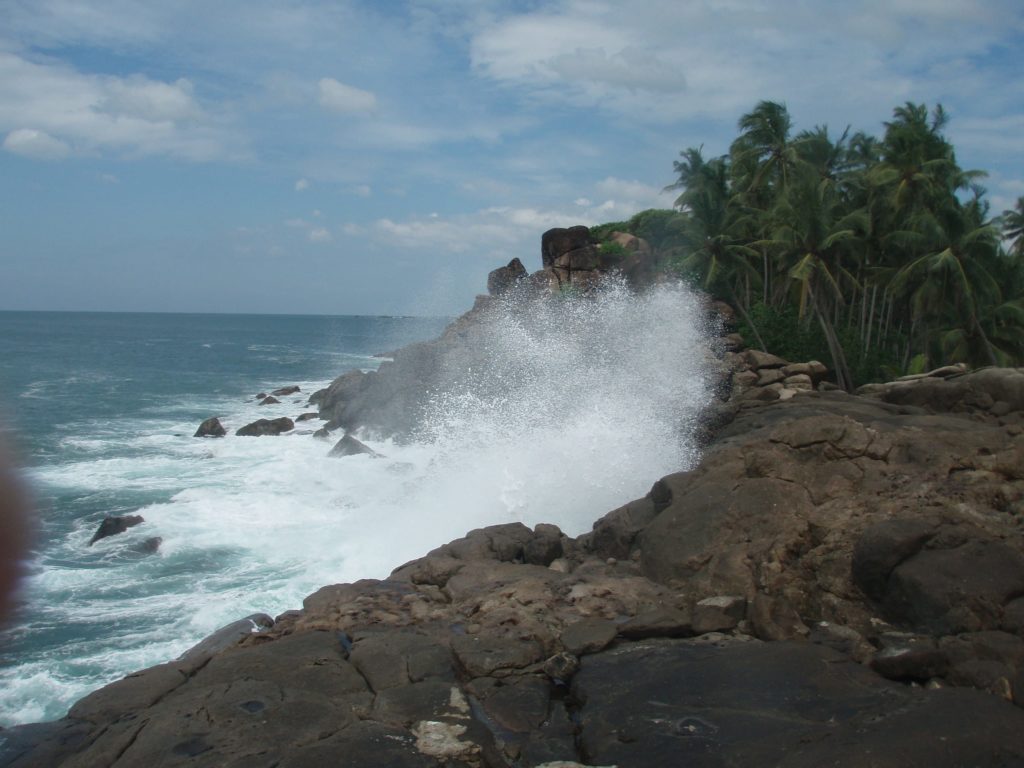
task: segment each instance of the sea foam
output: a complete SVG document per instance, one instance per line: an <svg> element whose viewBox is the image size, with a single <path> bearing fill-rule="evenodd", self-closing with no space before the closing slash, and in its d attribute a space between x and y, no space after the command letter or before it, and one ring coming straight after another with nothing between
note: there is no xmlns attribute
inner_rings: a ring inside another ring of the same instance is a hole
<svg viewBox="0 0 1024 768"><path fill-rule="evenodd" d="M594 298L563 297L523 310L509 303L484 318L477 341L486 349L485 364L468 371L455 364L447 369L412 443L368 440L382 457L328 458L329 444L309 436L319 422L300 423L296 433L272 438L235 437L233 430L256 418L299 414L306 394L326 382L298 381L304 394L273 407L218 395L198 398L230 428L224 439L193 439L196 424L175 415L195 410L195 401L178 411L174 399L153 403L149 420L108 425L97 435L79 439L68 461L36 469L34 480L43 487L104 493L121 489L174 495L136 510L147 522L88 547L95 524L84 522L50 545L26 584L25 595L36 607L32 624L20 629L43 637L59 629L64 639L0 673L0 725L58 717L80 696L133 670L171 659L222 625L254 611L276 614L300 606L303 597L325 584L384 577L394 568L474 528L500 523L554 523L573 536L584 532L604 513L645 493L659 476L692 466L697 457L692 425L711 394L705 363L708 335L700 300L684 287L666 284L638 298L621 285L610 285ZM159 536L163 540L156 555L137 551L146 539ZM97 441L108 441L112 457L97 449Z"/></svg>

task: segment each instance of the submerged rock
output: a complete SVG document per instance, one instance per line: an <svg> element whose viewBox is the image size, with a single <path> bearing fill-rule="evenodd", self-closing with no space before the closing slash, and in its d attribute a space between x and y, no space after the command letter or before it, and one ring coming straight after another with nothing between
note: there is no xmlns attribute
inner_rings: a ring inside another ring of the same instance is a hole
<svg viewBox="0 0 1024 768"><path fill-rule="evenodd" d="M108 516L102 521L97 530L89 542L89 547L99 540L125 532L129 528L145 522L144 518L139 515L129 515L125 516Z"/></svg>
<svg viewBox="0 0 1024 768"><path fill-rule="evenodd" d="M225 437L226 431L217 417L211 417L202 422L193 437Z"/></svg>
<svg viewBox="0 0 1024 768"><path fill-rule="evenodd" d="M278 404L281 402L277 398L271 395L266 397L261 400L258 404L262 406L265 405Z"/></svg>
<svg viewBox="0 0 1024 768"><path fill-rule="evenodd" d="M365 454L375 458L380 458L381 455L358 440L349 434L345 434L334 446L327 456L334 457L342 457Z"/></svg>
<svg viewBox="0 0 1024 768"><path fill-rule="evenodd" d="M245 426L236 431L236 436L275 436L294 429L294 423L289 417L281 417L272 420L266 419L260 419Z"/></svg>
<svg viewBox="0 0 1024 768"><path fill-rule="evenodd" d="M284 387L273 390L270 394L278 397L290 395L301 391L299 386L294 385Z"/></svg>

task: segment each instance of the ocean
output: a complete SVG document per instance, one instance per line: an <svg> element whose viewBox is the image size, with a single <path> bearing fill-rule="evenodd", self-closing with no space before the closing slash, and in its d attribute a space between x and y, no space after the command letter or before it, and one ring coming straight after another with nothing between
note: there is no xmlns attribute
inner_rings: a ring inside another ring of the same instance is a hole
<svg viewBox="0 0 1024 768"><path fill-rule="evenodd" d="M0 312L0 430L33 497L34 538L14 613L0 633L0 727L59 718L82 695L138 669L171 660L219 627L256 611L275 615L301 606L303 598L325 584L385 577L393 568L477 527L513 521L558 523L570 536L584 533L599 515L645 493L659 476L691 466L697 457L692 425L711 388L703 367L708 333L698 300L682 287L666 287L641 300L614 289L595 301L567 297L525 326L510 313L496 322L488 349L495 371L516 381L498 400L460 391L438 392L420 440L401 445L369 436L366 442L384 456L327 457L331 444L311 436L324 423L314 419L279 437L236 437L234 430L260 417L296 416L309 410L308 395L348 369L375 370L383 353L440 334L448 320L441 318ZM146 522L89 546L90 540L105 515L141 515ZM218 415L230 434L218 440L192 437L200 421ZM254 395L292 384L301 388L278 405L259 406ZM147 542L159 537L159 549L148 552Z"/></svg>

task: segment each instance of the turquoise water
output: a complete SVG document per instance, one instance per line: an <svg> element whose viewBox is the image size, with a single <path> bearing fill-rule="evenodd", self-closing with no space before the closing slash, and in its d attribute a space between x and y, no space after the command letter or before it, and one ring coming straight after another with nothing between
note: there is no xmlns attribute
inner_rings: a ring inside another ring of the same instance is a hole
<svg viewBox="0 0 1024 768"><path fill-rule="evenodd" d="M257 416L299 415L309 394L346 369L374 369L381 361L372 355L439 334L446 321L420 318L0 312L0 421L35 497L35 536L21 606L0 638L0 725L58 717L80 694L129 670L173 655L226 616L208 597L222 591L241 604L230 615L276 607L246 594L256 566L245 537L211 536L200 521L192 535L180 524L157 524L161 512L179 507L182 514L200 505L182 500L182 494L208 495L210 503L250 488L249 505L274 505L274 494L260 492L245 469L283 458L267 455L269 441L240 442L234 452L191 437L201 419L219 414L232 429ZM122 536L88 546L88 540L104 516L141 512L148 522ZM303 389L269 414L255 411L254 394L295 383ZM315 587L318 574L305 581L293 563L276 575L282 601L289 598L288 581L295 581L295 591ZM134 549L146 538L162 536L161 552L147 556ZM245 518L232 521L223 512L221 523L244 527ZM281 442L277 452L293 453Z"/></svg>
<svg viewBox="0 0 1024 768"><path fill-rule="evenodd" d="M15 615L0 636L0 726L58 718L82 695L136 670L173 659L219 627L257 611L275 615L301 606L303 598L327 584L385 577L393 568L477 527L507 522L554 523L570 535L584 533L602 514L646 493L657 478L692 465L696 455L691 433L695 415L711 395L702 365L707 352L702 305L683 287L665 286L641 298L613 285L595 298L560 297L523 313L504 306L476 327L476 343L486 359L468 371L453 361L427 409L419 442L401 445L362 436L382 457L329 458L330 443L312 438L321 421L300 421L293 432L276 437L236 437L233 430L261 417L296 416L307 410L306 397L345 370L375 368L381 360L372 355L439 334L446 321L408 318L38 313L0 312L0 417L35 499L35 539ZM89 547L89 540L105 515L141 514L146 522ZM223 439L192 438L199 421L216 414L230 433ZM302 389L277 405L259 406L253 396L290 384ZM144 551L152 538L162 539L156 553Z"/></svg>

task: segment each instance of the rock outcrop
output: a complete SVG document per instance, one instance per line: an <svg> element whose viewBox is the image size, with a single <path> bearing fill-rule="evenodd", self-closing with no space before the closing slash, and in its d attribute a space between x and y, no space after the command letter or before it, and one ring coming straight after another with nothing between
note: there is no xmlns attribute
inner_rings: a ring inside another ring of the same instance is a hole
<svg viewBox="0 0 1024 768"><path fill-rule="evenodd" d="M236 431L236 436L275 436L294 429L294 422L289 417L280 417L276 419L259 419L249 424L244 426Z"/></svg>
<svg viewBox="0 0 1024 768"><path fill-rule="evenodd" d="M720 428L697 469L659 479L648 495L607 514L584 536L570 539L553 526L500 525L478 530L399 568L386 580L326 586L271 625L241 624L181 659L127 678L85 698L60 722L6 731L5 764L18 766L316 764L451 766L630 765L1010 765L1024 760L1024 551L1019 521L1024 518L1023 412L980 421L970 413L940 413L841 393L804 390L782 401L747 397L757 384L733 392L742 407ZM744 354L760 370L783 370L790 364Z"/></svg>
<svg viewBox="0 0 1024 768"><path fill-rule="evenodd" d="M227 434L225 429L217 417L211 417L202 422L193 437L210 437L212 438L223 437Z"/></svg>
<svg viewBox="0 0 1024 768"><path fill-rule="evenodd" d="M346 433L333 447L328 455L336 458L359 455L367 455L374 458L381 457L378 453L351 435Z"/></svg>
<svg viewBox="0 0 1024 768"><path fill-rule="evenodd" d="M313 393L308 402L317 406L329 429L364 430L405 440L416 431L431 397L444 389L445 377L456 371L470 371L487 365L487 344L483 342L481 329L494 313L511 310L528 317L534 302L550 301L567 292L584 295L598 288L605 276L613 273L622 275L636 287L649 286L653 273L653 255L645 241L627 235L615 252L605 250L592 240L587 227L579 226L566 229L551 229L542 236L542 269L529 275L518 259L490 273L488 281L489 296L478 296L472 309L451 323L437 340L410 345L397 351L374 372L350 371L335 379L329 387Z"/></svg>
<svg viewBox="0 0 1024 768"><path fill-rule="evenodd" d="M861 396L837 392L822 362L792 362L744 346L734 333L718 340L708 362L721 376L717 400L702 419L705 453L698 467L658 479L648 494L602 516L587 534L572 539L552 525L503 524L480 529L397 568L387 579L325 586L276 620L256 615L224 628L173 662L141 671L81 699L63 720L3 731L0 765L73 767L98 765L231 766L472 766L478 768L689 765L1000 766L1024 764L1024 370L947 371L864 389ZM583 227L545 233L542 270L529 277L500 273L492 290L438 340L401 349L375 373L349 372L309 398L331 429L362 426L393 432L409 429L444 365L472 365L477 321L509 295L579 287L611 267ZM629 255L642 254L643 246L624 237L613 240ZM346 434L338 446L359 452L361 444Z"/></svg>
<svg viewBox="0 0 1024 768"><path fill-rule="evenodd" d="M106 516L101 523L92 537L89 542L89 546L102 539L123 533L130 528L145 522L144 518L140 515L127 515L123 516Z"/></svg>

